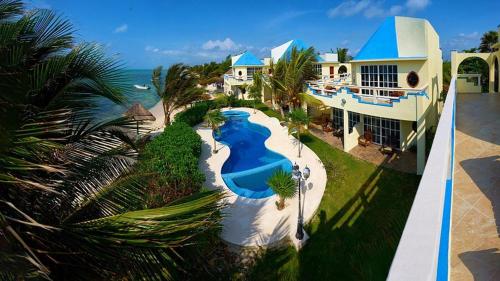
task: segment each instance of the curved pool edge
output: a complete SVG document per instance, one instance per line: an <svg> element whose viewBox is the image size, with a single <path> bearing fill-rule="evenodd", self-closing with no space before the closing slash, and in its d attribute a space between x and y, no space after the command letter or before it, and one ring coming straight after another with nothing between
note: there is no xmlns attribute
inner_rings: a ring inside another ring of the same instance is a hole
<svg viewBox="0 0 500 281"><path fill-rule="evenodd" d="M228 161L230 161L234 147L223 138L224 137L217 139L218 142L230 147L230 152L229 156L223 164L220 172L223 179L229 189L237 195L252 199L262 199L274 195L274 192L268 187L265 189L261 190L249 188L249 186L254 186L259 185L263 182L255 183L255 178L262 178L262 174L268 177L272 172L271 170L282 169L288 171L292 171L292 164L290 159L283 155L267 147L264 143L272 136L272 131L264 125L250 121L251 113L245 111L234 109L223 110L223 114L230 118L231 116L243 118L249 123L248 130L252 130L258 134L263 135L265 138L262 143L265 149L271 153L279 156L279 160L249 169L232 172L224 172L224 168ZM222 126L220 130L224 130ZM264 185L267 185L264 180Z"/></svg>
<svg viewBox="0 0 500 281"><path fill-rule="evenodd" d="M228 205L224 210L225 215L223 223L222 239L233 244L243 246L263 246L275 243L288 236L293 240L297 224L298 205L296 197L287 201L287 207L282 211L278 211L275 205L277 199L275 195L260 199L251 199L239 196L230 190L225 184L220 172L223 164L229 156L230 152L229 148L221 143L217 143L218 153L212 155L213 142L210 129L201 124L194 128L202 138L203 144L199 167L206 174L205 188L223 190L227 194L223 202ZM254 115L252 108L226 108L221 111L234 110L240 110L250 113L249 121L266 127L273 133L265 142L266 148L278 153L289 159L292 163L296 162L303 168L306 164L312 169L312 175L308 183L308 188L303 189L302 195L306 202L303 209L304 221L308 222L314 215L320 204L326 185L326 172L321 161L314 152L306 146L303 147L302 152L303 157L297 158L297 150L295 137L288 135L287 127L282 127L278 119L269 117L262 112L257 110Z"/></svg>

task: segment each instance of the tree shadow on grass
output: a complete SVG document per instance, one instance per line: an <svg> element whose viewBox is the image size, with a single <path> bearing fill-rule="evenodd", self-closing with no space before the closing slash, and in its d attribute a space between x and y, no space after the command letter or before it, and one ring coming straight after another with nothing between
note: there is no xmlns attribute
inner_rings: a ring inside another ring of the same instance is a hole
<svg viewBox="0 0 500 281"><path fill-rule="evenodd" d="M374 168L371 164L356 160L348 155L344 155L345 159L338 158L339 152L331 153L321 153L324 148L313 137L305 136L302 140L315 151L325 164L332 161L339 164L337 170L341 170L346 175L339 175L339 172L327 166L328 182L324 197L317 213L307 228L310 238L302 250L298 253L291 247L270 251L259 262L250 276L250 280L385 280L386 278L414 198L419 179L416 175L402 173L380 166ZM371 167L357 173L356 167L362 167ZM336 190L346 190L342 193L335 192ZM342 168L340 165L353 163ZM343 182L342 178L351 179ZM337 204L338 208L330 207Z"/></svg>

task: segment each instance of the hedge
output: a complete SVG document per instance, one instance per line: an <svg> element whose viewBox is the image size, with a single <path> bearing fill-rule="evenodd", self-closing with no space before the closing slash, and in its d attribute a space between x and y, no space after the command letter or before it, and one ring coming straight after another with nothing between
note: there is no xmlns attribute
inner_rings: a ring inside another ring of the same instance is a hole
<svg viewBox="0 0 500 281"><path fill-rule="evenodd" d="M146 145L140 155L139 162L139 169L143 172L155 175L151 179L150 183L152 187L160 189L158 192L163 194L167 193L168 201L173 200L200 190L205 178L204 174L198 169L198 161L201 151L201 138L188 124L181 122L175 122L165 129L163 133L156 137Z"/></svg>
<svg viewBox="0 0 500 281"><path fill-rule="evenodd" d="M203 101L197 103L190 108L175 115L175 122L183 122L191 126L194 126L202 122L204 117L209 110L215 108L215 103L212 101Z"/></svg>

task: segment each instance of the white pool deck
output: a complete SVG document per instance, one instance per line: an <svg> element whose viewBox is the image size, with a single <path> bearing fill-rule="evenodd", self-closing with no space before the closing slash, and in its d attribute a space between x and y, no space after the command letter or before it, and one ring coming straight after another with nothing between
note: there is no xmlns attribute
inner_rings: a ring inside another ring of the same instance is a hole
<svg viewBox="0 0 500 281"><path fill-rule="evenodd" d="M230 149L222 143L217 143L218 153L213 154L213 141L211 129L200 123L195 129L202 139L202 151L199 165L201 170L205 172L206 176L205 186L210 189L218 189L226 192L227 196L226 200L227 206L224 211L222 238L230 243L242 246L264 246L278 242L287 236L297 245L295 234L297 226L298 208L298 197L286 201L286 209L278 211L275 204L277 200L276 195L262 199L251 199L239 196L231 191L225 184L221 175L221 170L224 163L230 155ZM302 189L303 208L304 222L308 222L313 216L319 205L325 190L327 175L323 164L316 154L306 146L301 145L301 157L298 158L297 140L292 136L288 135L288 128L281 126L278 119L269 117L260 111L253 113L253 109L245 108L231 108L222 110L238 110L250 113L249 121L267 127L271 132L271 136L264 142L267 148L285 156L293 163L299 164L301 171L307 165L311 170L311 176Z"/></svg>

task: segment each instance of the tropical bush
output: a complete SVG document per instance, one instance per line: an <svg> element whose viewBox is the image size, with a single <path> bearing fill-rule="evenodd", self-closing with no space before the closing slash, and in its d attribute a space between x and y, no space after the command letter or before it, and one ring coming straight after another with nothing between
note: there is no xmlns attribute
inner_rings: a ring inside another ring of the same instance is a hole
<svg viewBox="0 0 500 281"><path fill-rule="evenodd" d="M95 118L93 112L99 109L93 101L97 98L105 98L117 104L124 104L125 77L118 61L106 57L98 45L84 43L76 45L73 38L73 29L70 23L48 10L26 11L20 1L0 0L0 137L0 280L48 279L63 280L144 280L174 279L183 263L182 255L186 246L196 242L199 235L220 227L219 204L222 195L213 192L205 193L154 209L144 209L144 199L148 191L147 180L151 175L136 172L137 144L130 136L136 125L130 120L120 118L104 122ZM186 152L196 153L193 140Z"/></svg>
<svg viewBox="0 0 500 281"><path fill-rule="evenodd" d="M279 197L279 202L277 202L277 206L278 210L282 210L285 206L285 199L292 198L294 197L297 191L297 185L292 178L292 174L281 169L277 169L273 174L268 180L267 183L270 187Z"/></svg>
<svg viewBox="0 0 500 281"><path fill-rule="evenodd" d="M148 174L153 174L148 178L148 183L150 187L149 197L147 201L148 207L155 207L172 201L194 193L200 190L204 179L204 175L198 168L198 161L201 151L201 138L190 126L182 122L175 122L165 129L163 133L156 137L146 145L141 153L139 165L141 172Z"/></svg>
<svg viewBox="0 0 500 281"><path fill-rule="evenodd" d="M176 122L183 122L191 126L194 126L202 122L204 117L209 110L215 108L215 104L214 101L203 101L196 103L191 107L183 111L176 114L175 119Z"/></svg>

